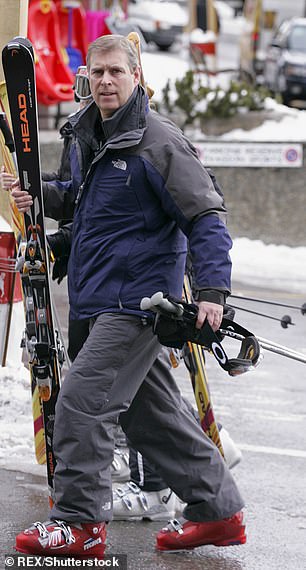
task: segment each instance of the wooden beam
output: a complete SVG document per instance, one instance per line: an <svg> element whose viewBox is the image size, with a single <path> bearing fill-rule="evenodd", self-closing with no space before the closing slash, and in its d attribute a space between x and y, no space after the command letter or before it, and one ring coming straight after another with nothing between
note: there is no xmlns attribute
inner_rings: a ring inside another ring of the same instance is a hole
<svg viewBox="0 0 306 570"><path fill-rule="evenodd" d="M217 34L218 32L217 27L218 29L217 22L217 18L216 11L213 0L206 0L207 20L207 29L212 31Z"/></svg>
<svg viewBox="0 0 306 570"><path fill-rule="evenodd" d="M0 0L0 43L1 53L3 47L14 37L19 35L23 36L27 36L28 10L28 0ZM4 80L2 65L0 67L0 82Z"/></svg>

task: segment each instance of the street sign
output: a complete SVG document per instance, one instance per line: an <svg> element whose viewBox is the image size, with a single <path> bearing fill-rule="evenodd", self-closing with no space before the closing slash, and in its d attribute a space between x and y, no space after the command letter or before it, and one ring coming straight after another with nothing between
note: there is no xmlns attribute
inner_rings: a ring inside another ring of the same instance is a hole
<svg viewBox="0 0 306 570"><path fill-rule="evenodd" d="M270 167L293 168L299 168L303 166L303 145L299 143L275 143L253 142L210 142L200 142L194 143L201 161L205 166L236 167Z"/></svg>

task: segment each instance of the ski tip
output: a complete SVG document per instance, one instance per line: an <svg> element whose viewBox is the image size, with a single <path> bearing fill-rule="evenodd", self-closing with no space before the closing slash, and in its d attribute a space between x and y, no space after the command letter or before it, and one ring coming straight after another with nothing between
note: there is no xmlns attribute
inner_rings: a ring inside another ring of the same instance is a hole
<svg viewBox="0 0 306 570"><path fill-rule="evenodd" d="M2 58L6 53L10 53L11 55L15 55L17 51L19 53L26 51L25 50L32 56L33 60L34 58L34 49L32 44L28 38L21 36L16 36L6 44L2 51Z"/></svg>

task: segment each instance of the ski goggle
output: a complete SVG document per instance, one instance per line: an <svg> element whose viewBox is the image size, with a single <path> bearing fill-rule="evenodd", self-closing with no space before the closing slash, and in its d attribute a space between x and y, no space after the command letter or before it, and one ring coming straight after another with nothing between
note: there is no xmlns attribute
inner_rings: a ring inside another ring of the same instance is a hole
<svg viewBox="0 0 306 570"><path fill-rule="evenodd" d="M227 371L230 376L237 376L253 369L260 363L262 356L259 343L255 335L234 321L223 317L220 330L214 333L206 320L201 330L203 333L204 346L208 346L214 355L220 366ZM229 358L221 344L223 338L223 334L234 338L241 341L241 345L239 353L236 358Z"/></svg>
<svg viewBox="0 0 306 570"><path fill-rule="evenodd" d="M92 97L90 89L89 81L88 77L87 68L86 66L79 66L75 78L75 82L73 87L76 99L79 100L88 100Z"/></svg>

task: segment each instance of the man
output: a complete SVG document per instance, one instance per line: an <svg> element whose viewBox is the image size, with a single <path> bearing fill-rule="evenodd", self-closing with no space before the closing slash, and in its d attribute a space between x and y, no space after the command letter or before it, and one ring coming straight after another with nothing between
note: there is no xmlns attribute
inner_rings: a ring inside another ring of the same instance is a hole
<svg viewBox="0 0 306 570"><path fill-rule="evenodd" d="M181 296L186 254L186 235L189 240L195 274L199 310L197 326L201 328L206 318L215 331L220 327L225 299L230 289L230 238L222 219L225 214L223 201L188 141L174 125L148 108L145 92L139 84L140 72L135 46L122 36L105 36L92 43L88 52L87 65L94 102L82 112L74 128L75 138L72 143L72 182L65 186L67 193L80 186L74 216L72 241L68 272L70 302L72 318L92 318L92 330L66 377L57 404L54 434L54 449L57 461L55 476L55 502L48 522L35 524L16 538L16 549L26 553L102 558L105 550L105 523L112 518L112 498L110 470L113 454L113 429L119 415L121 424L132 445L157 466L166 483L186 504L183 521L172 524L157 535L157 549L164 550L190 548L206 544L221 546L245 543L242 509L243 501L228 469L215 446L203 433L198 423L182 400L157 338L152 331L150 316L139 309L141 298L160 290L177 297ZM15 199L21 209L26 210L31 204L31 198L21 192Z"/></svg>
<svg viewBox="0 0 306 570"><path fill-rule="evenodd" d="M164 521L174 517L177 510L182 510L182 504L160 476L157 469L137 451L131 447L126 451L127 443L119 425L115 440L114 459L111 466L112 481L115 485L113 489L113 519L118 520L143 520ZM52 181L57 180L66 181L71 179L70 152L74 124L77 119L74 112L61 129L60 133L63 140L63 149L58 171L49 174L43 173L43 190L45 198L45 215L57 219L61 217L61 189L54 187ZM72 362L75 359L88 336L90 328L90 318L79 320L69 320L68 333L68 354ZM60 282L67 273L68 255L62 256L62 240L66 230L65 225L61 224L60 232L48 236L49 245L56 256L53 268L53 278ZM77 71L74 88L75 99L79 104L79 111L92 101L86 67L82 66ZM241 453L236 447L225 428L219 425L220 435L226 461L229 468L233 467L241 460ZM210 174L216 188L216 182L211 173ZM145 84L144 78L140 81Z"/></svg>

